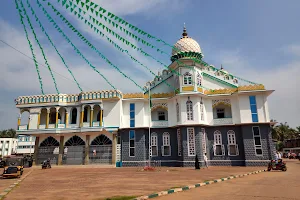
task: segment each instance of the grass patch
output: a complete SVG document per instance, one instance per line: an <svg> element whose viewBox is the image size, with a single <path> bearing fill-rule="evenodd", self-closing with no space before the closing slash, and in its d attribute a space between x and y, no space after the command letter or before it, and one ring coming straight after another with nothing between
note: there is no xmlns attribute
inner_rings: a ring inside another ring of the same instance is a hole
<svg viewBox="0 0 300 200"><path fill-rule="evenodd" d="M105 198L105 200L131 200L137 197L135 196L117 196L115 197Z"/></svg>

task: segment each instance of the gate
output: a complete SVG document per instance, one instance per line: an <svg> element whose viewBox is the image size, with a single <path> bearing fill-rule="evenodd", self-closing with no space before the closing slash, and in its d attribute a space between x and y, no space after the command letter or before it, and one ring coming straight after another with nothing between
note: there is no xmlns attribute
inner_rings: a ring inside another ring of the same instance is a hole
<svg viewBox="0 0 300 200"><path fill-rule="evenodd" d="M84 164L85 150L85 146L65 146L64 148L64 152L63 156L62 163L66 165L82 165Z"/></svg>
<svg viewBox="0 0 300 200"><path fill-rule="evenodd" d="M112 164L112 145L91 145L89 149L89 163L92 164Z"/></svg>
<svg viewBox="0 0 300 200"><path fill-rule="evenodd" d="M37 160L36 164L41 164L43 161L48 159L49 157L51 161L51 164L57 165L58 163L58 151L59 147L51 146L46 147L48 146L44 147L39 147L37 156Z"/></svg>
<svg viewBox="0 0 300 200"><path fill-rule="evenodd" d="M63 160L62 163L68 165L80 165L84 164L85 150L85 142L79 137L75 135L76 136L71 137L68 141L66 141L64 148Z"/></svg>
<svg viewBox="0 0 300 200"><path fill-rule="evenodd" d="M59 146L59 142L54 138L50 136L44 140L40 145L38 149L36 164L40 164L41 163L49 158L50 158L51 162L51 164L56 164L57 166L58 162Z"/></svg>
<svg viewBox="0 0 300 200"><path fill-rule="evenodd" d="M112 164L112 141L106 136L102 134L97 137L91 142L91 146L89 148L89 163L92 164Z"/></svg>

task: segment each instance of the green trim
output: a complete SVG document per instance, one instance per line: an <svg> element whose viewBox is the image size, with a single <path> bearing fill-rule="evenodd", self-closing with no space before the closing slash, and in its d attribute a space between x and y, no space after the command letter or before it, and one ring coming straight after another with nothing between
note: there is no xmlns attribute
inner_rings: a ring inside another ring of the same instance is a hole
<svg viewBox="0 0 300 200"><path fill-rule="evenodd" d="M170 78L173 77L174 74L171 74L170 76L163 80L159 83L150 88L150 90L154 89L155 88L161 84L166 81ZM145 92L144 90L144 94L148 93L149 89L148 88ZM175 89L175 91L176 91L176 90Z"/></svg>
<svg viewBox="0 0 300 200"><path fill-rule="evenodd" d="M202 72L203 75L211 79L223 84L230 86L234 88L238 88L239 87L235 85L227 82L227 81L221 79L217 77L211 75L205 72Z"/></svg>

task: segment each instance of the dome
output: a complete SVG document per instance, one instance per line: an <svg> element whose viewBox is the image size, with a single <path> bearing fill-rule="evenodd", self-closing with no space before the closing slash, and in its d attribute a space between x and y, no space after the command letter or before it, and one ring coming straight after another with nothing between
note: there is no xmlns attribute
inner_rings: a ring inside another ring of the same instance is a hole
<svg viewBox="0 0 300 200"><path fill-rule="evenodd" d="M202 54L200 46L195 40L190 37L188 37L188 35L185 26L183 31L182 38L181 38L177 41L173 47L171 61L174 61L180 58L187 57L193 57L201 59L203 55Z"/></svg>
<svg viewBox="0 0 300 200"><path fill-rule="evenodd" d="M201 53L201 49L199 44L193 39L189 37L184 37L177 41L172 50L172 56L173 56L179 53L184 52L192 52Z"/></svg>

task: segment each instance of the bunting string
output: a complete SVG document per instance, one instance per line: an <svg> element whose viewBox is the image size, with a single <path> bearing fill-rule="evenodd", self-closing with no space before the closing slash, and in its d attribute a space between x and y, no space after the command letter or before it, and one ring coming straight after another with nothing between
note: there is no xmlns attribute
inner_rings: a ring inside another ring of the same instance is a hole
<svg viewBox="0 0 300 200"><path fill-rule="evenodd" d="M39 20L33 9L30 4L28 0L26 0L27 5L30 9L31 10L31 14L35 17L36 23L37 21L42 31L46 36L48 40L54 48L56 52L59 56L64 65L67 69L70 74L77 85L77 86L81 92L83 91L80 85L73 74L69 67L66 63L64 59L59 52L55 45L52 41L50 37L45 30L45 29Z"/></svg>
<svg viewBox="0 0 300 200"><path fill-rule="evenodd" d="M142 35L148 37L146 38L157 40L155 41L160 42L167 46L168 46L175 50L179 52L180 50L172 45L171 45L163 40L152 35L148 33L129 23L123 19L108 11L102 7L95 3L89 0L85 0L85 2L82 1L84 0L71 0L72 2L76 1L77 5L79 5L89 11L89 10L97 16L104 20L113 26L113 27L118 28L122 31L127 35L152 48L155 48L155 46L148 42L142 39L125 29L124 27L128 27L132 30L137 32ZM220 71L220 69L218 69L207 63L205 61L194 58L191 57L190 59L197 63L207 67L208 66L214 70L215 71ZM240 80L256 85L258 84L239 77L231 74L228 74ZM62 0L64 4L67 0ZM166 53L165 52L161 52L159 49L158 52L162 53ZM119 24L125 25L122 27ZM74 3L71 3L71 7ZM82 10L82 12L84 12L85 13L86 12ZM58 0L59 3L60 0Z"/></svg>
<svg viewBox="0 0 300 200"><path fill-rule="evenodd" d="M75 9L78 7L74 4L69 0L68 0L69 4L67 4L67 0L64 1L62 1L62 6L68 10L69 9L74 15L80 19L92 29L96 33L103 37L106 35L96 28L96 27L80 14L81 13L86 16L86 12L79 8L78 9L78 13ZM123 40L119 40L121 41L134 49L139 51L144 55L150 57L155 60L173 73L179 76L183 76L180 73L173 69L169 69L169 67L158 60L140 48L138 48L134 45L125 39L125 41ZM103 24L90 15L89 16L89 20L92 20L95 25L96 22L97 26L99 26L104 30L109 33L116 36L116 33L114 32ZM180 60L176 60L177 64L179 64L186 67L191 69L195 72L196 70L192 67L187 65L181 61ZM58 15L60 15L60 14L54 6L50 3L47 4L51 6L54 12ZM113 41L110 39L107 40L113 44L114 47ZM167 55L169 55L168 53L163 52ZM195 85L195 81L192 80L192 81ZM118 26L118 23L114 25ZM158 51L162 52L164 51L159 50ZM156 46L151 45L154 47ZM58 0L59 3L60 0ZM197 62L199 62L198 59ZM45 1L47 0L42 0ZM116 47L119 48L121 47Z"/></svg>
<svg viewBox="0 0 300 200"><path fill-rule="evenodd" d="M56 10L56 14L62 19L62 21L66 23L70 29L74 31L83 41L84 42L92 49L104 60L111 66L114 68L121 74L126 78L130 80L132 82L143 91L145 90L130 77L124 73L115 65L101 53L98 49L83 36L68 20L58 11L57 10L49 1L48 4L53 10L55 13L55 9Z"/></svg>
<svg viewBox="0 0 300 200"><path fill-rule="evenodd" d="M117 90L108 80L105 76L92 65L80 51L72 42L66 35L53 19L48 13L46 10L39 1L40 0L36 0L37 4L38 4L39 8L41 8L44 14L48 19L51 24L55 27L58 32L60 32L67 41L69 43L70 43L76 53L82 57L88 65L102 77L114 90Z"/></svg>
<svg viewBox="0 0 300 200"><path fill-rule="evenodd" d="M20 4L22 8L23 12L26 17L28 23L31 29L35 39L42 53L43 57L45 61L46 66L47 66L52 78L57 94L61 94L59 92L55 78L51 68L49 64L44 51L41 44L40 43L38 39L34 29L32 25L28 15L27 14L26 9L25 9L23 4L21 0L20 3Z"/></svg>
<svg viewBox="0 0 300 200"><path fill-rule="evenodd" d="M98 21L94 18L91 16L90 15L90 19L92 19L94 23L108 33L111 34L117 39L122 42L126 45L134 49L142 54L147 57L149 57L157 62L167 69L168 69L168 66L166 64L155 58L150 54L145 51L141 48L139 48L135 45L130 42L123 37L113 31L106 26L102 23ZM75 14L78 18L82 20L86 23L92 28L95 26L89 22L88 21L87 19L84 20L83 17L79 14L82 13L86 14L86 12L79 8L78 7L79 12L75 11L74 11L74 7L76 7L76 5L72 3L73 7L71 7L67 4L65 3L68 1L62 1L63 7L67 9L70 8L71 12L75 12L72 14ZM58 14L61 19L63 20L63 18L61 16L59 11L47 0L43 0L41 1L46 1L48 2L48 6L50 6L56 14ZM179 75L176 71L172 69L173 71L174 74L175 72L178 76Z"/></svg>
<svg viewBox="0 0 300 200"><path fill-rule="evenodd" d="M104 30L109 33L115 36L118 36L115 38L121 38L120 41L121 41L127 45L139 51L146 56L150 57L155 60L173 73L175 73L179 76L183 75L173 69L171 69L166 65L161 62L140 48L138 48L134 45L113 31L97 20L90 15L89 14L89 19L91 20ZM77 6L70 1L69 0L64 0L62 3L63 7L67 9L67 10L70 9L71 13L72 13L80 19L92 29L96 33L97 33L103 37L105 34L103 33L98 29L91 23L86 19L82 17L80 13L86 14L86 12L79 8L78 7L78 12L75 10ZM70 28L73 27L60 13L49 1L48 4L56 14L57 15L63 20L61 21L66 21L67 24ZM194 71L196 70L192 67L187 65L181 61L180 60L176 60L177 64L180 64L191 69ZM111 38L107 40L113 44ZM80 38L83 35L78 35L78 31L77 34ZM195 84L197 83L193 80L191 81ZM76 29L71 29L75 32ZM199 87L204 88L203 86L199 86ZM122 48L118 46L118 49ZM70 3L68 4L67 5L67 1ZM161 52L163 51L159 50L157 50ZM44 0L42 1L46 1L48 0ZM151 45L154 47L156 46ZM168 55L167 53L164 54ZM57 1L60 2L60 0Z"/></svg>
<svg viewBox="0 0 300 200"><path fill-rule="evenodd" d="M131 60L137 63L147 69L152 75L157 76L150 68L142 63L129 53L128 50L124 49L117 44L110 38L103 33L89 22L86 18L82 17L82 15L78 14L78 16L84 23L89 25L89 26L93 31L101 36L106 38L108 42L110 42L112 45L114 47L120 51L120 52L124 53L131 58ZM166 80L161 81L169 87L173 89L171 90L175 90L175 88L168 83L167 84Z"/></svg>
<svg viewBox="0 0 300 200"><path fill-rule="evenodd" d="M34 53L33 47L30 40L29 39L28 33L26 29L26 27L24 23L23 18L24 18L21 13L22 12L19 7L17 0L15 0L16 8L18 11L20 18L21 23L23 26L23 27L26 37L27 40L31 51L32 57L34 61L38 78L40 85L41 93L44 95L45 94L43 88L42 77L41 79L38 63L36 59L36 57Z"/></svg>

